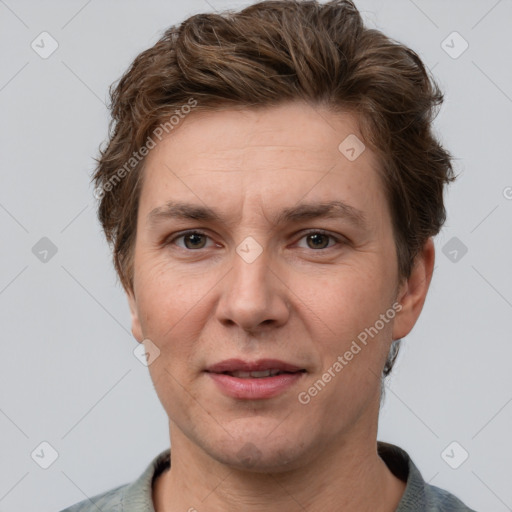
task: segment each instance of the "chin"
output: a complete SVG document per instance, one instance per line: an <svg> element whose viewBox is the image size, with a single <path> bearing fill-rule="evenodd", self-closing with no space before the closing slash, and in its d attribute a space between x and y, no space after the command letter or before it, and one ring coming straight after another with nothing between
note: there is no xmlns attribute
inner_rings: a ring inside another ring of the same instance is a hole
<svg viewBox="0 0 512 512"><path fill-rule="evenodd" d="M242 471L248 471L256 473L282 473L298 467L302 465L298 459L296 453L292 454L292 450L288 450L276 452L276 451L261 450L258 446L251 442L247 442L240 448L238 452L229 455L223 454L220 462L230 468Z"/></svg>
<svg viewBox="0 0 512 512"><path fill-rule="evenodd" d="M257 433L253 431L236 439L230 438L225 440L225 443L219 443L207 450L211 456L219 462L233 469L264 473L278 473L288 471L302 466L307 463L309 458L306 452L304 436L300 436L300 441L295 441L293 435L285 435L281 432L279 437L268 436L268 431Z"/></svg>

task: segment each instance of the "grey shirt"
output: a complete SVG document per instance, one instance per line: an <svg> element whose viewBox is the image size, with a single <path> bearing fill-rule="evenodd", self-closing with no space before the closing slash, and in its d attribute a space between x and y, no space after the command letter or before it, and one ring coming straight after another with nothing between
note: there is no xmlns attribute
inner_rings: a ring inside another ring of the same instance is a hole
<svg viewBox="0 0 512 512"><path fill-rule="evenodd" d="M477 512L465 505L456 497L444 490L426 483L415 465L407 453L399 447L388 443L378 442L378 453L395 476L406 482L406 488L398 507L395 512ZM155 512L152 500L152 486L154 479L170 466L170 448L156 456L142 474L132 483L122 485L109 491L82 501L60 512L126 512Z"/></svg>

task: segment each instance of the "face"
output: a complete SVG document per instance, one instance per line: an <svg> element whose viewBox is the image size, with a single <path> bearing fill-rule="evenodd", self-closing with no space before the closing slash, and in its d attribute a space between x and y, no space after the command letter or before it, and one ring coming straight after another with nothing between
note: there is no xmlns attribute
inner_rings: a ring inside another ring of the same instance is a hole
<svg viewBox="0 0 512 512"><path fill-rule="evenodd" d="M380 375L392 340L405 334L416 320L397 304L404 289L398 287L397 260L389 211L375 156L368 147L355 159L349 159L337 148L348 135L359 135L356 118L300 103L292 103L263 110L230 110L191 114L148 154L140 200L134 259L134 293L129 292L133 334L140 343L147 338L161 352L148 367L158 396L170 419L171 437L185 439L200 455L233 467L280 471L305 464L319 453L330 453L344 442L368 442L368 434L375 432L380 398ZM283 373L273 376L246 372L272 369ZM318 207L336 201L329 214Z"/></svg>

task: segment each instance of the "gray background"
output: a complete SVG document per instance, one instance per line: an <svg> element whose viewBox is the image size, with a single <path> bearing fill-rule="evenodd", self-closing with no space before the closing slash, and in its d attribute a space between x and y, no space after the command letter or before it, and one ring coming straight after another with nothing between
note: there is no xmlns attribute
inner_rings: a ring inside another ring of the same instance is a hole
<svg viewBox="0 0 512 512"><path fill-rule="evenodd" d="M137 345L131 334L128 304L110 263L110 253L95 216L95 201L89 181L98 147L107 134L107 90L138 53L155 43L165 28L194 13L240 7L249 3L198 0L176 3L168 1L46 1L0 0L0 29L2 64L0 73L1 149L0 225L1 229L0 301L2 352L0 367L0 512L51 512L136 478L155 455L168 446L167 418L155 394L147 370L132 353ZM512 312L512 178L510 155L512 100L511 38L512 4L511 0L459 1L400 0L396 1L356 1L367 22L416 50L432 70L447 98L436 122L436 130L455 158L456 171L461 174L446 196L448 221L436 240L437 256L433 281L421 318L406 341L388 386L380 423L379 439L398 444L409 452L427 481L452 491L477 511L512 511L511 463L512 383L510 367L512 348L510 331ZM44 60L30 46L46 30L60 45L53 54ZM58 248L45 263L33 248L45 236ZM48 470L40 467L51 452L39 443L47 441L59 454ZM467 51L453 58L464 47L455 30L469 43ZM456 469L462 458L464 448L470 457Z"/></svg>

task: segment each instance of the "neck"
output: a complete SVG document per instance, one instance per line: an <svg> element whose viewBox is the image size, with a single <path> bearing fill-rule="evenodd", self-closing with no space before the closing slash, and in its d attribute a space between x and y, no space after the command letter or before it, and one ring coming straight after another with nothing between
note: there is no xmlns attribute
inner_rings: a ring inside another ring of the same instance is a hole
<svg viewBox="0 0 512 512"><path fill-rule="evenodd" d="M178 428L171 424L171 470L163 473L154 486L153 497L156 512L175 512L180 511L237 512L241 510L252 512L304 511L317 512L328 510L342 510L346 512L391 512L396 510L405 488L405 483L395 477L377 453L377 442L369 443L367 439L376 439L376 425L372 437L368 437L370 432L363 432L350 442L338 442L335 447L327 445L307 463L289 471L275 473L233 469L224 465L213 459L188 439Z"/></svg>

